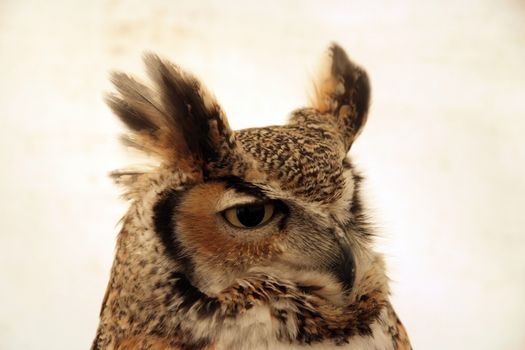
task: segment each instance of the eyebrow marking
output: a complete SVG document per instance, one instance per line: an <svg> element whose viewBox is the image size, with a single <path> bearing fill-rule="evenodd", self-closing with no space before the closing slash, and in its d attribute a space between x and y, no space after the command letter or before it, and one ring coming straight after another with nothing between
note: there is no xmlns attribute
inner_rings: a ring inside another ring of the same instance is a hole
<svg viewBox="0 0 525 350"><path fill-rule="evenodd" d="M242 178L235 176L228 176L215 179L218 181L226 182L226 188L229 189L231 188L240 193L244 193L244 194L264 200L268 199L263 190L257 186L242 179Z"/></svg>

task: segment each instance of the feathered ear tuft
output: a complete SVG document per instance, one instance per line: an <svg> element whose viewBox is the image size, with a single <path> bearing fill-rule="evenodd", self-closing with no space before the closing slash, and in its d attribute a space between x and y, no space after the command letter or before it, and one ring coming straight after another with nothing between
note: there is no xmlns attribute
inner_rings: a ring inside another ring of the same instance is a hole
<svg viewBox="0 0 525 350"><path fill-rule="evenodd" d="M119 94L108 94L106 102L131 131L131 135L125 139L132 141L134 147L159 156L164 163L177 166L183 171L198 178L205 176L210 164L219 162L228 157L234 145L233 135L225 116L215 99L194 76L152 54L147 54L144 58L148 73L156 87L152 89L125 74L114 73L111 79Z"/></svg>
<svg viewBox="0 0 525 350"><path fill-rule="evenodd" d="M329 47L327 57L321 69L322 71L319 77L315 83L315 92L312 104L321 114L328 114L334 117L337 123L338 129L343 131L343 138L348 151L353 142L361 132L366 122L369 107L370 95L370 85L368 77L365 71L350 60L344 50L338 45L334 43Z"/></svg>

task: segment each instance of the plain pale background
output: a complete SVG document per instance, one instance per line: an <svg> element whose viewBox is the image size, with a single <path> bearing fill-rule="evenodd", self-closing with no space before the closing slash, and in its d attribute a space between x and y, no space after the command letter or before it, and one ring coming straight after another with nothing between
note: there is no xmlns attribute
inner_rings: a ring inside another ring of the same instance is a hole
<svg viewBox="0 0 525 350"><path fill-rule="evenodd" d="M108 278L119 220L127 205L119 199L120 191L106 176L109 171L135 162L116 142L122 127L102 102L103 91L109 91L108 72L117 69L144 76L141 55L144 50L153 50L197 73L216 94L235 128L283 123L289 111L306 103L306 94L320 56L331 40L339 42L369 73L373 87L373 103L367 127L350 153L367 175L368 198L381 232L377 247L387 255L393 301L410 334L415 349L525 349L525 145L525 5L522 0L413 1L120 1L116 0L52 1L0 0L0 349L87 349L95 333L99 309Z"/></svg>

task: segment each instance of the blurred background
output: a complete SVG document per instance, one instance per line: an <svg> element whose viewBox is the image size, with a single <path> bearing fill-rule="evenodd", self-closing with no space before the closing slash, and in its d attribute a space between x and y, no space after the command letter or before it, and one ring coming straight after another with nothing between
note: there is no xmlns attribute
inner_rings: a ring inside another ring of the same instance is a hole
<svg viewBox="0 0 525 350"><path fill-rule="evenodd" d="M332 40L340 43L354 59L368 69L373 88L373 103L367 127L350 152L367 176L368 199L381 232L377 247L387 255L394 304L408 330L415 349L525 349L525 142L525 4L522 0L282 1L133 1L107 0L59 1L0 0L0 349L88 349L93 338L113 256L118 221L127 207L106 174L111 170L136 163L116 141L123 128L102 101L103 92L111 89L107 73L116 69L144 76L141 55L146 50L157 52L200 75L224 107L234 128L284 123L288 112L306 103L311 80L323 51Z"/></svg>

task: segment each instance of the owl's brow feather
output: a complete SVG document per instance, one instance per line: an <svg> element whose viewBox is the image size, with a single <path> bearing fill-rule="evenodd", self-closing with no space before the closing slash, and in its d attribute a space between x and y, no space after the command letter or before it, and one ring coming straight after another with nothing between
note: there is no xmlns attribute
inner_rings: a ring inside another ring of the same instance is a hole
<svg viewBox="0 0 525 350"><path fill-rule="evenodd" d="M214 179L217 181L225 182L227 189L233 189L238 192L252 196L258 198L262 200L268 199L264 191L259 187L252 183L246 181L239 177L235 176L227 176Z"/></svg>

